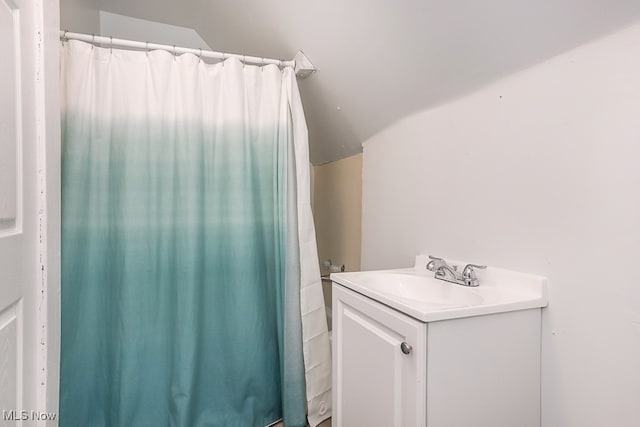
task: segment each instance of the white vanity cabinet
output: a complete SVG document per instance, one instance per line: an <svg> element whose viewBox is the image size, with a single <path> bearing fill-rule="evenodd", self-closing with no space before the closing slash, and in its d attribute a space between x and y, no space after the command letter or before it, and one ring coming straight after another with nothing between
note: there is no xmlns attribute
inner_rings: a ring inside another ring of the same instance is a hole
<svg viewBox="0 0 640 427"><path fill-rule="evenodd" d="M334 282L333 287L333 427L540 427L540 307L466 317L432 321L419 320Z"/></svg>
<svg viewBox="0 0 640 427"><path fill-rule="evenodd" d="M346 427L368 426L403 427L424 425L426 404L426 325L401 313L338 285L333 284L333 291L333 412L332 425Z"/></svg>

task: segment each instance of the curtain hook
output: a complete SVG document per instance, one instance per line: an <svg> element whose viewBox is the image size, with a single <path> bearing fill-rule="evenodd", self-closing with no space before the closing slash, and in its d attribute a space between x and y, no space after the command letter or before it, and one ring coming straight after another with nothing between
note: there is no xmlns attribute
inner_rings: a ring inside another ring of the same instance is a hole
<svg viewBox="0 0 640 427"><path fill-rule="evenodd" d="M68 30L64 30L63 36L61 40L62 46L64 46L65 42L66 41L68 40L67 37Z"/></svg>
<svg viewBox="0 0 640 427"><path fill-rule="evenodd" d="M149 43L147 40L145 43L145 49L147 58L149 55L149 46L148 48Z"/></svg>
<svg viewBox="0 0 640 427"><path fill-rule="evenodd" d="M93 50L95 45L95 34L92 34L92 45L91 49Z"/></svg>
<svg viewBox="0 0 640 427"><path fill-rule="evenodd" d="M203 62L202 57L202 48L200 48L199 51L200 51L199 56L199 61L202 62Z"/></svg>
<svg viewBox="0 0 640 427"><path fill-rule="evenodd" d="M246 55L243 55L243 62L242 60L243 65L243 69L245 68L246 62Z"/></svg>
<svg viewBox="0 0 640 427"><path fill-rule="evenodd" d="M176 54L177 56L176 49L176 45L173 45L173 49L174 61L176 60Z"/></svg>
<svg viewBox="0 0 640 427"><path fill-rule="evenodd" d="M110 36L110 54L112 54L113 46L113 38L114 37Z"/></svg>
<svg viewBox="0 0 640 427"><path fill-rule="evenodd" d="M221 61L222 67L224 67L225 58L225 54L226 53L222 52L222 63Z"/></svg>
<svg viewBox="0 0 640 427"><path fill-rule="evenodd" d="M264 57L262 57L261 60L261 73L264 69Z"/></svg>

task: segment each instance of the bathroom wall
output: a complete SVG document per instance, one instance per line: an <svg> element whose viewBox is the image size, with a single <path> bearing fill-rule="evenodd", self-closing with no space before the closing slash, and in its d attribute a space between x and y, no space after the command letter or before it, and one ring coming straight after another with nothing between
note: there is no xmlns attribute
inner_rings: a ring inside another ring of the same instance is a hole
<svg viewBox="0 0 640 427"><path fill-rule="evenodd" d="M632 427L640 424L640 172L640 23L502 80L471 95L435 109L425 111L400 121L364 143L363 184L362 267L366 269L410 266L416 253L427 253L544 275L549 279L549 306L543 314L542 421L543 427Z"/></svg>
<svg viewBox="0 0 640 427"><path fill-rule="evenodd" d="M360 271L361 246L362 161L362 155L358 154L341 160L313 167L314 174L313 208L319 256L322 274L327 274L328 270L321 265L324 260L331 259L333 263L340 265L344 264L346 271ZM324 283L323 287L326 303L330 306L331 302L330 283Z"/></svg>
<svg viewBox="0 0 640 427"><path fill-rule="evenodd" d="M61 0L60 5L60 27L64 30L75 32L108 36L126 39L189 47L198 49L199 48L210 50L208 45L194 29L145 20L106 12L97 9L97 4L95 0Z"/></svg>
<svg viewBox="0 0 640 427"><path fill-rule="evenodd" d="M63 30L91 34L100 34L100 20L96 0L60 0L60 28Z"/></svg>
<svg viewBox="0 0 640 427"><path fill-rule="evenodd" d="M103 35L132 40L144 41L148 41L156 43L188 47L198 49L210 50L210 48L194 29L170 25L101 11L99 12L100 32Z"/></svg>

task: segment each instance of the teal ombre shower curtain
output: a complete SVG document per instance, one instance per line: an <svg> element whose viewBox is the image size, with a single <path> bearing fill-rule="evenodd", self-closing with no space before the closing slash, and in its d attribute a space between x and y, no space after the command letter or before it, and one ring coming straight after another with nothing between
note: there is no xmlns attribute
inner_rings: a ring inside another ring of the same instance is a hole
<svg viewBox="0 0 640 427"><path fill-rule="evenodd" d="M330 357L309 200L309 173L306 129L294 73L290 68L244 66L233 58L219 64L205 64L193 55L176 56L164 51L142 52L98 48L75 40L63 44L62 64L63 92L63 258L60 411L60 426L239 426L265 426L283 417L287 427L302 426L308 421L313 426L330 414Z"/></svg>

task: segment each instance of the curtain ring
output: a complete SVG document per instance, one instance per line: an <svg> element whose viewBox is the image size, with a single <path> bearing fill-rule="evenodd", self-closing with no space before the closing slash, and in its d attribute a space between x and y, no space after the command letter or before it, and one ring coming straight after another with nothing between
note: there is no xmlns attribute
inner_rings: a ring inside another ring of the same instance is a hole
<svg viewBox="0 0 640 427"><path fill-rule="evenodd" d="M62 46L64 46L65 42L66 41L68 40L67 37L68 30L64 30L63 36L61 40Z"/></svg>

